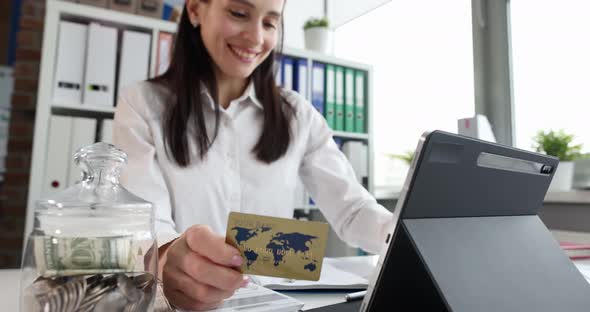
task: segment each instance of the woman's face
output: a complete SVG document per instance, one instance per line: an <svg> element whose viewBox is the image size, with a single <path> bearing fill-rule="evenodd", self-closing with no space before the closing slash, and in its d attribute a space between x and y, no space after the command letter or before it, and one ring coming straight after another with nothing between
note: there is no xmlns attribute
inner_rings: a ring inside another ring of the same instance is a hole
<svg viewBox="0 0 590 312"><path fill-rule="evenodd" d="M219 79L243 79L249 77L254 70L265 60L277 44L284 0L187 0L191 21L199 21L200 29L205 46L216 65L216 71Z"/></svg>

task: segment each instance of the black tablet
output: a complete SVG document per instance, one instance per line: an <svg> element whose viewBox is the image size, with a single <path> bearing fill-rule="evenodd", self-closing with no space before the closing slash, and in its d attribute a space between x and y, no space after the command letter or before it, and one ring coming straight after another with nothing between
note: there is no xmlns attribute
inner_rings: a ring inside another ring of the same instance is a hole
<svg viewBox="0 0 590 312"><path fill-rule="evenodd" d="M396 225L387 238L375 273L359 311L387 311L409 307L415 311L517 311L588 311L590 307L590 286L566 255L537 215L558 163L556 158L435 130L422 136L395 211Z"/></svg>

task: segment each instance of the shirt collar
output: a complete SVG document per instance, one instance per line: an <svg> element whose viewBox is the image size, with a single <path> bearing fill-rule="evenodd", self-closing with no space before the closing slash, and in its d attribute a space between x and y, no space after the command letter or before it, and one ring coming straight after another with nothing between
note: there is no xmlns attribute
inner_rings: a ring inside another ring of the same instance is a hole
<svg viewBox="0 0 590 312"><path fill-rule="evenodd" d="M244 102L250 103L262 110L264 109L262 105L257 97L254 82L250 81L248 85L242 95L231 102L243 103ZM201 88L201 95L205 97L211 109L215 110L215 104L211 95L210 94L208 89L202 81L200 84Z"/></svg>

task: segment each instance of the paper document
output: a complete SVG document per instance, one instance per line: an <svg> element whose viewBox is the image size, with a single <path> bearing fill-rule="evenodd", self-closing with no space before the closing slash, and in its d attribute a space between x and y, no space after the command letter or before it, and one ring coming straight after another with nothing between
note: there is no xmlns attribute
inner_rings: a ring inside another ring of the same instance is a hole
<svg viewBox="0 0 590 312"><path fill-rule="evenodd" d="M215 309L207 310L209 312L228 312L245 311L268 312L294 312L299 311L303 307L304 303L282 294L251 283L247 287L238 289L232 297L225 299L221 305ZM173 312L170 310L156 307L154 312ZM176 309L175 312L189 312L181 309Z"/></svg>
<svg viewBox="0 0 590 312"><path fill-rule="evenodd" d="M574 263L578 269L589 283L590 283L590 260L585 260L583 261L574 261Z"/></svg>
<svg viewBox="0 0 590 312"><path fill-rule="evenodd" d="M275 290L298 290L321 289L366 289L368 285L368 279L374 269L376 264L377 256L369 257L353 257L331 258L324 258L321 275L319 281L292 280L288 279L262 276L251 276L253 282L268 288Z"/></svg>

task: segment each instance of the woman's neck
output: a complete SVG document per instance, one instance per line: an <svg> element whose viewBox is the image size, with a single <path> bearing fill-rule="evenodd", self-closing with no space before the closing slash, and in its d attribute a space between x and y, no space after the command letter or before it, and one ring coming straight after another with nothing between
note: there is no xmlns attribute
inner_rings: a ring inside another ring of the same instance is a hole
<svg viewBox="0 0 590 312"><path fill-rule="evenodd" d="M242 79L220 78L219 75L217 79L218 97L219 105L225 109L229 107L231 101L241 96L248 85L249 79Z"/></svg>

